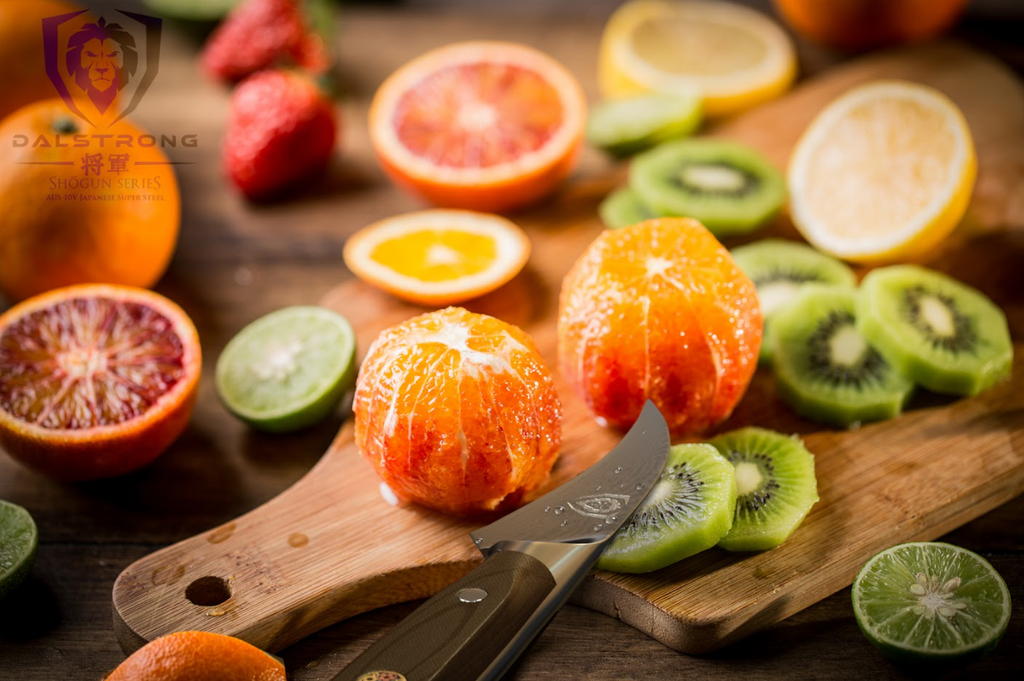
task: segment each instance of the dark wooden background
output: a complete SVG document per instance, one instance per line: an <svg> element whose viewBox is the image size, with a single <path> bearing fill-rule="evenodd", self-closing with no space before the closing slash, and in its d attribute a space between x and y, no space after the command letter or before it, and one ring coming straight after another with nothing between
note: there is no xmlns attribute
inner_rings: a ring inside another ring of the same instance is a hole
<svg viewBox="0 0 1024 681"><path fill-rule="evenodd" d="M554 55L580 77L591 101L596 99L596 56L601 27L616 2L605 0L474 2L470 0L413 0L343 7L338 35L343 139L331 170L288 201L256 206L245 204L222 178L218 158L229 91L201 77L194 62L203 29L171 23L166 28L160 74L132 118L157 133L199 134L199 148L171 150L172 159L193 163L179 168L183 205L182 231L176 257L157 290L179 302L198 325L205 357L198 407L187 432L160 460L143 471L115 480L71 486L49 482L0 455L0 497L28 507L40 526L41 544L36 568L25 586L0 604L0 680L100 679L124 658L111 627L110 591L117 574L131 562L161 547L230 520L280 493L304 474L327 447L342 422L343 414L299 435L273 436L253 433L226 413L215 396L211 377L216 358L227 341L250 320L282 306L312 303L349 276L339 256L346 237L364 224L420 205L393 190L374 161L366 136L366 109L375 87L398 65L433 46L474 37L525 41ZM845 589L772 628L713 655L696 657L679 654L616 620L573 606L564 608L511 677L519 681L562 678L602 681L649 678L902 678L859 634ZM1005 640L990 657L952 676L962 678L1016 678L1024 663L1024 545L1022 496L944 538L981 553L1002 573L1017 604ZM283 652L290 678L300 681L328 678L416 606L408 603L373 612L333 626ZM1019 73L1024 72L1024 1L974 1L954 35L1007 60ZM811 77L849 56L797 40L803 77ZM610 163L588 149L580 175L607 173ZM91 3L145 11L137 2ZM769 3L749 2L770 13Z"/></svg>

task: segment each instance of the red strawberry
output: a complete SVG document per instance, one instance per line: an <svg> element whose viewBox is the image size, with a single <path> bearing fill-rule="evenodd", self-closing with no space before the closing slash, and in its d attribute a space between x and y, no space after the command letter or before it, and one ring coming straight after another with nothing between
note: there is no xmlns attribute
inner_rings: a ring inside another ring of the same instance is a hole
<svg viewBox="0 0 1024 681"><path fill-rule="evenodd" d="M325 71L329 64L328 52L321 37L311 30L300 0L243 0L213 33L203 51L202 62L204 69L215 78L227 81L239 80L257 71L281 64L294 64L318 73Z"/></svg>
<svg viewBox="0 0 1024 681"><path fill-rule="evenodd" d="M223 152L226 173L248 198L264 198L327 165L334 147L336 136L336 122L332 102L306 77L296 72L269 70L252 75L237 86L232 96Z"/></svg>

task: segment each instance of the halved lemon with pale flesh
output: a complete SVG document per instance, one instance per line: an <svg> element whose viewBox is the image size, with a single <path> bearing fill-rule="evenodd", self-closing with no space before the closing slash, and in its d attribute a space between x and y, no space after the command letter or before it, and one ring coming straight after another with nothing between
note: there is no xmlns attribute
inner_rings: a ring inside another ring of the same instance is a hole
<svg viewBox="0 0 1024 681"><path fill-rule="evenodd" d="M620 7L608 21L602 39L599 61L599 83L603 96L613 98L651 92L675 93L702 96L705 114L712 116L732 114L776 97L789 88L796 74L796 59L791 40L775 22L755 10L724 2L656 0L634 0Z"/></svg>
<svg viewBox="0 0 1024 681"><path fill-rule="evenodd" d="M852 89L824 109L806 130L791 156L788 174L793 222L809 242L822 251L850 261L872 264L916 258L932 249L958 225L967 209L978 170L971 134L961 111L947 96L929 87L905 81L877 81Z"/></svg>
<svg viewBox="0 0 1024 681"><path fill-rule="evenodd" d="M403 214L374 223L353 235L345 245L344 258L347 265L358 277L406 300L425 305L440 306L453 304L483 295L508 282L523 268L530 254L530 242L525 233L514 223L497 215L459 210L434 209Z"/></svg>

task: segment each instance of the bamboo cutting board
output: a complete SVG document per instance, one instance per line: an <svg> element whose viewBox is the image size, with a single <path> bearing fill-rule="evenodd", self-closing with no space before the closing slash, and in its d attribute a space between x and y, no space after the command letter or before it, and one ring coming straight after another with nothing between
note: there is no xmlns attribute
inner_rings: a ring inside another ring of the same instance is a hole
<svg viewBox="0 0 1024 681"><path fill-rule="evenodd" d="M760 370L740 406L722 430L752 424L800 434L816 456L820 500L799 530L782 547L759 554L729 554L716 548L650 575L631 576L597 572L575 595L575 602L619 618L679 651L697 653L712 650L780 620L850 584L859 566L877 551L902 541L933 539L1024 492L1024 279L1017 270L1024 259L1024 95L1021 84L996 61L959 46L946 45L872 57L835 71L770 104L720 126L716 133L754 145L782 168L799 134L825 104L854 84L877 78L903 78L929 84L945 92L963 109L976 140L980 174L967 220L931 265L983 290L1007 312L1017 355L1011 380L970 400L919 395L900 418L850 431L826 430L795 417L775 395L770 372ZM460 521L410 505L391 506L380 496L378 479L354 448L350 424L345 426L316 467L290 490L241 518L143 558L123 571L113 590L115 628L126 651L173 630L203 629L237 636L275 652L334 622L374 608L431 595L466 572L481 559L466 533L487 521ZM616 175L574 182L557 200L518 218L533 240L534 252L527 270L503 288L466 306L498 317L527 329L552 367L556 356L555 321L560 280L576 257L601 230L595 203L623 178ZM545 492L585 469L613 446L620 435L598 427L563 383L557 384L564 404L563 451ZM322 303L348 317L357 331L359 346L364 352L380 330L421 312L355 280L333 290ZM757 236L794 234L784 218Z"/></svg>

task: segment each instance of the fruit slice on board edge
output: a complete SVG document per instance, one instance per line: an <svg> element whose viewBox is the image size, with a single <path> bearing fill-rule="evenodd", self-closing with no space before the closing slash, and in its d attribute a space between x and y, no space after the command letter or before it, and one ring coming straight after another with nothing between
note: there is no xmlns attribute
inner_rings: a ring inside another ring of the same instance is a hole
<svg viewBox="0 0 1024 681"><path fill-rule="evenodd" d="M971 133L959 108L941 92L919 84L902 81L878 81L856 87L828 105L808 127L794 149L789 166L790 213L794 223L807 240L818 249L845 260L870 264L898 261L922 256L937 246L961 221L970 200L978 168Z"/></svg>
<svg viewBox="0 0 1024 681"><path fill-rule="evenodd" d="M425 199L440 206L495 211L524 207L552 191L574 168L583 139L587 107L581 87L573 75L552 58L532 48L515 43L480 41L449 45L427 53L402 66L381 85L374 98L369 115L370 140L385 170L396 182Z"/></svg>
<svg viewBox="0 0 1024 681"><path fill-rule="evenodd" d="M460 210L433 209L404 214L381 220L352 235L345 244L343 255L346 265L360 278L408 301L429 306L441 306L459 303L495 290L515 277L527 262L531 249L529 238L515 223L496 215Z"/></svg>
<svg viewBox="0 0 1024 681"><path fill-rule="evenodd" d="M714 546L731 528L736 501L736 479L732 467L715 448L707 444L685 444L672 447L664 470L650 493L604 551L597 564L598 568L617 572L642 573L654 571Z"/></svg>
<svg viewBox="0 0 1024 681"><path fill-rule="evenodd" d="M936 392L961 395L974 395L1009 377L1012 369L1013 347L1005 314L982 293L943 274L914 265L901 265L877 269L865 276L858 297L858 329L900 371L920 385Z"/></svg>
<svg viewBox="0 0 1024 681"><path fill-rule="evenodd" d="M980 658L992 650L1006 631L1011 613L1010 595L1006 583L988 561L973 552L950 544L935 542L914 542L895 546L877 554L865 564L855 579L852 589L852 603L857 622L864 635L886 655L916 671L937 670L947 671Z"/></svg>
<svg viewBox="0 0 1024 681"><path fill-rule="evenodd" d="M356 343L354 330L345 318L327 309L310 306L294 306L275 311L249 324L228 343L217 362L215 382L218 394L225 405L234 415L258 429L270 432L288 432L312 425L327 417L337 406L346 393L354 387L356 372Z"/></svg>
<svg viewBox="0 0 1024 681"><path fill-rule="evenodd" d="M196 328L182 309L165 297L146 290L120 286L90 284L57 289L22 302L0 316L0 446L15 459L57 480L76 481L116 476L144 466L161 454L184 430L194 406L201 366L201 352Z"/></svg>
<svg viewBox="0 0 1024 681"><path fill-rule="evenodd" d="M710 117L736 113L778 96L789 88L796 75L795 51L789 37L777 24L760 12L731 3L699 1L634 0L623 5L612 15L605 28L600 47L598 78L602 94L610 98L653 92L683 94L702 98L705 113Z"/></svg>
<svg viewBox="0 0 1024 681"><path fill-rule="evenodd" d="M770 549L783 543L801 523L818 499L813 456L798 438L756 427L747 427L718 436L710 442L733 465L737 484L737 498L734 521L729 531L717 545L731 551L757 551Z"/></svg>
<svg viewBox="0 0 1024 681"><path fill-rule="evenodd" d="M770 341L774 347L774 371L779 394L797 413L812 420L843 427L863 422L888 419L899 416L915 385L882 356L856 329L856 291L846 287L808 283L788 307L777 314L772 323Z"/></svg>
<svg viewBox="0 0 1024 681"><path fill-rule="evenodd" d="M38 530L32 517L25 509L12 503L0 500L0 601L28 577L36 555L38 544Z"/></svg>

